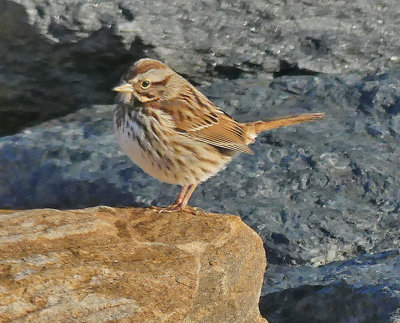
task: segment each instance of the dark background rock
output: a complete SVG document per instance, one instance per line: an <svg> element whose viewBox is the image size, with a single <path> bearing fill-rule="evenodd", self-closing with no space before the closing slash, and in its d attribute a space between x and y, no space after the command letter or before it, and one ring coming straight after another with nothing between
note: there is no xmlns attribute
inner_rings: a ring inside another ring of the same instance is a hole
<svg viewBox="0 0 400 323"><path fill-rule="evenodd" d="M141 57L148 56L161 59L196 83L207 84L217 79L230 79L325 73L339 73L355 71L372 71L398 64L400 49L398 38L400 31L400 19L397 0L375 2L360 0L348 2L317 1L241 1L233 3L228 1L194 1L178 0L173 5L160 1L81 1L3 0L0 4L0 135L12 134L25 127L75 111L91 104L111 104L113 96L109 91L118 81L123 71L129 63Z"/></svg>
<svg viewBox="0 0 400 323"><path fill-rule="evenodd" d="M266 276L265 293L260 302L260 312L272 322L398 322L399 300L399 289L400 253L398 249L385 252L359 256L349 260L333 262L327 265L318 267L302 266L294 267L290 266L274 265L269 266Z"/></svg>
<svg viewBox="0 0 400 323"><path fill-rule="evenodd" d="M51 118L62 116L92 104L113 103L114 97L111 88L118 83L127 66L133 61L150 54L152 46L145 45L139 37L132 41L128 49L123 43L121 37L116 35L111 28L101 26L86 37L77 38L69 42L55 42L47 38L29 24L29 19L23 7L10 1L2 0L0 6L0 135L6 135ZM33 9L39 17L44 14L39 5ZM49 30L54 32L55 26L48 26ZM68 33L67 29L59 32Z"/></svg>
<svg viewBox="0 0 400 323"><path fill-rule="evenodd" d="M237 5L226 2L178 2L173 6L152 2L118 1L74 3L19 0L0 2L0 133L10 134L27 126L83 108L65 117L46 122L11 136L0 138L0 208L74 208L104 204L113 206L130 205L136 206L167 205L177 196L178 188L157 181L139 170L117 147L112 134L112 107L113 95L110 91L131 61L144 56L160 58L203 89L213 101L241 122L295 113L326 112L326 120L262 134L253 147L255 156L241 155L222 172L198 187L190 203L210 211L239 214L264 240L270 265L265 276L261 312L273 322L331 321L336 322L363 321L386 322L398 318L400 311L400 192L400 97L399 34L400 4L396 1L368 2L360 0L347 3L326 1L312 2L243 2Z"/></svg>

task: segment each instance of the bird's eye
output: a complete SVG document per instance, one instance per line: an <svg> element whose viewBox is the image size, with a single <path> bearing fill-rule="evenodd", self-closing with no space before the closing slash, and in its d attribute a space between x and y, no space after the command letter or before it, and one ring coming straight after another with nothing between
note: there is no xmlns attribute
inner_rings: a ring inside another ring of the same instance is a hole
<svg viewBox="0 0 400 323"><path fill-rule="evenodd" d="M144 80L143 82L142 80L141 86L144 90L145 89L149 87L150 87L150 81L146 80Z"/></svg>

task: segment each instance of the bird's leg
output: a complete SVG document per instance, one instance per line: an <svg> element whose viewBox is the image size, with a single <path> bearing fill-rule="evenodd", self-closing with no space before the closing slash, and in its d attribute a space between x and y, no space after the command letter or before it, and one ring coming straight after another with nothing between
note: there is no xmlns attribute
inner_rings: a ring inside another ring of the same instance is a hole
<svg viewBox="0 0 400 323"><path fill-rule="evenodd" d="M151 208L159 211L159 213L161 213L165 211L173 211L179 209L185 194L189 186L190 185L184 185L181 190L175 202L172 204L164 208L160 207L152 206Z"/></svg>
<svg viewBox="0 0 400 323"><path fill-rule="evenodd" d="M200 212L206 215L208 214L205 211L200 208L192 207L188 206L187 204L197 185L198 184L193 184L189 185L184 185L176 201L171 205L165 208L160 210L160 213L164 211L170 212L173 211L183 211L188 212L193 214L197 214Z"/></svg>
<svg viewBox="0 0 400 323"><path fill-rule="evenodd" d="M163 210L172 211L176 210L181 208L181 205L184 198L186 192L190 185L184 185L181 190L181 191L178 196L175 202L172 204L164 208Z"/></svg>
<svg viewBox="0 0 400 323"><path fill-rule="evenodd" d="M187 205L190 198L196 188L198 184L194 184L190 185L188 190L185 195L180 206L181 209L186 212L190 213L194 215L201 215L199 214L207 215L207 212L200 208L196 207L192 207Z"/></svg>
<svg viewBox="0 0 400 323"><path fill-rule="evenodd" d="M182 202L186 192L189 186L190 185L184 185L176 200L171 206L177 206L181 205Z"/></svg>
<svg viewBox="0 0 400 323"><path fill-rule="evenodd" d="M183 209L188 206L187 205L187 204L196 187L197 187L197 184L191 184L188 188L188 189L185 194L183 198L181 204L180 202L180 207Z"/></svg>

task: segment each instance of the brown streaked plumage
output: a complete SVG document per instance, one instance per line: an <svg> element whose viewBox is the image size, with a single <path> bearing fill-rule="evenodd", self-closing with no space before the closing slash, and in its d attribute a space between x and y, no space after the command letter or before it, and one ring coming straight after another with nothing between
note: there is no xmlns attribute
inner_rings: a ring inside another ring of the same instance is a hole
<svg viewBox="0 0 400 323"><path fill-rule="evenodd" d="M324 114L314 113L288 116L271 120L246 123L239 123L214 105L211 101L182 77L176 73L166 65L156 60L148 59L141 59L134 64L126 74L121 84L113 90L120 92L115 110L114 127L117 141L130 158L146 172L162 181L183 186L182 190L174 204L170 208L186 208L189 199L198 184L206 180L222 169L236 154L242 152L252 154L252 150L248 147L255 139L260 132L280 127L302 123L322 118Z"/></svg>

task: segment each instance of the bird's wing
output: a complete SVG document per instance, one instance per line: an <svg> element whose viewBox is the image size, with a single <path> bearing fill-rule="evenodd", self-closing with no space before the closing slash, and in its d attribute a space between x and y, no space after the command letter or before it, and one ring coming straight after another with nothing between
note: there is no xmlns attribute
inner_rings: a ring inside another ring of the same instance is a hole
<svg viewBox="0 0 400 323"><path fill-rule="evenodd" d="M179 98L172 100L165 101L157 103L153 103L153 108L158 108L169 114L173 117L177 131L196 140L215 146L228 149L234 151L252 154L252 150L246 145L247 139L246 131L242 125L218 108L194 87L190 86Z"/></svg>

